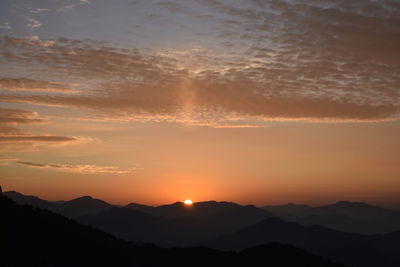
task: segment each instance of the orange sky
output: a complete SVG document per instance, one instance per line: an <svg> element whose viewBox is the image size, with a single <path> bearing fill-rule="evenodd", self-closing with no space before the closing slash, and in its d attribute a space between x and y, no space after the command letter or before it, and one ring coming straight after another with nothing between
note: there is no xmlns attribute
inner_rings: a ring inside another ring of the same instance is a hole
<svg viewBox="0 0 400 267"><path fill-rule="evenodd" d="M373 203L400 203L400 121L400 41L399 14L394 1L311 1L307 2L236 0L193 0L115 2L74 0L69 2L44 0L39 2L9 1L0 4L0 152L0 183L5 190L14 190L52 200L69 199L84 195L91 195L113 203L124 204L131 202L162 204L190 198L197 201L214 199L261 205L291 202L319 204L342 200L367 201Z"/></svg>

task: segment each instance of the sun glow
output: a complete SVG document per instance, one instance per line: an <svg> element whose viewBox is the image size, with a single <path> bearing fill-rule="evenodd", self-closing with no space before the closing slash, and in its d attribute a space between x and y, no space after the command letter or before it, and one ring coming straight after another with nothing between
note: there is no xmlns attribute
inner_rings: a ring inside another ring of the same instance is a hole
<svg viewBox="0 0 400 267"><path fill-rule="evenodd" d="M193 204L192 200L188 199L187 198L184 202L185 205L190 206Z"/></svg>

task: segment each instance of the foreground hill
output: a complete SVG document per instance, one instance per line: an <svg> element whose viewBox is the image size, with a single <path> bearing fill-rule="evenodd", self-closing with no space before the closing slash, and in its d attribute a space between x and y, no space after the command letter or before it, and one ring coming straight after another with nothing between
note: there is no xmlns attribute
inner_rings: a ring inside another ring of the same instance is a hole
<svg viewBox="0 0 400 267"><path fill-rule="evenodd" d="M230 250L238 250L263 244L272 242L276 242L288 244L305 249L310 252L322 256L327 257L354 266L400 266L400 236L400 232L396 232L382 235L366 235L341 232L316 225L312 226L305 226L292 222L287 222L277 218L270 218L252 226L242 229L231 234L218 237L201 243L203 245L217 249Z"/></svg>
<svg viewBox="0 0 400 267"><path fill-rule="evenodd" d="M312 207L305 205L290 204L277 206L270 206L262 207L267 211L272 212L281 218L286 220L293 221L306 225L312 225L316 224L338 230L342 231L367 234L382 233L388 233L394 231L400 230L400 212L391 210L361 202L341 201L333 204L316 207Z"/></svg>
<svg viewBox="0 0 400 267"><path fill-rule="evenodd" d="M101 231L82 225L64 217L46 210L35 208L31 206L20 206L8 198L0 195L0 212L2 216L0 223L0 234L1 266L11 267L18 266L64 266L179 266L295 266L299 265L313 267L336 267L343 266L310 254L305 251L292 246L276 244L269 244L247 249L240 252L225 252L202 247L164 249L150 245L139 246L116 238Z"/></svg>

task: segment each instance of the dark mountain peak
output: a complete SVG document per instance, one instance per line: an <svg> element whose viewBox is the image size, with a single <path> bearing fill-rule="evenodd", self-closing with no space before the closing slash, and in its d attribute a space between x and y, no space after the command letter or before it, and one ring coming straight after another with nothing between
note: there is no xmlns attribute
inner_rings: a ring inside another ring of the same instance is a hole
<svg viewBox="0 0 400 267"><path fill-rule="evenodd" d="M71 203L71 202L86 201L90 201L95 199L90 196L81 196L83 197L79 197L68 201L66 201Z"/></svg>
<svg viewBox="0 0 400 267"><path fill-rule="evenodd" d="M125 206L125 207L129 209L134 210L145 212L151 214L155 207L141 204L137 203L131 203Z"/></svg>
<svg viewBox="0 0 400 267"><path fill-rule="evenodd" d="M161 205L156 207L156 208L160 208L175 207L179 207L184 206L184 203L182 202L176 201L178 202L176 202L169 204Z"/></svg>
<svg viewBox="0 0 400 267"><path fill-rule="evenodd" d="M38 198L40 197L29 195L25 195L15 191L9 191L7 192L3 192L3 196L4 195L10 198L19 204L25 204L43 208L48 208L50 207L52 203L45 200Z"/></svg>
<svg viewBox="0 0 400 267"><path fill-rule="evenodd" d="M78 218L85 215L94 215L104 210L113 207L110 204L102 200L93 198L90 196L85 196L77 198L61 203L55 207L55 211L60 213L68 217L74 218Z"/></svg>
<svg viewBox="0 0 400 267"><path fill-rule="evenodd" d="M87 200L91 199L95 199L90 196L83 196L75 199L89 199Z"/></svg>
<svg viewBox="0 0 400 267"><path fill-rule="evenodd" d="M64 205L68 205L75 204L79 205L84 204L95 204L105 206L111 206L110 204L102 200L94 198L90 196L82 196L63 203L61 204Z"/></svg>

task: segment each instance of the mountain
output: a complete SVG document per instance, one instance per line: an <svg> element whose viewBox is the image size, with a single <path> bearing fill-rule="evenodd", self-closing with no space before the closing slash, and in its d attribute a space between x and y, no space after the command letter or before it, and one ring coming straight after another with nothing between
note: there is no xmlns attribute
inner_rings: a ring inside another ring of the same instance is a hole
<svg viewBox="0 0 400 267"><path fill-rule="evenodd" d="M94 216L86 216L79 219L81 223L87 224L122 238L129 240L134 240L144 242L151 242L166 246L186 246L200 241L209 238L234 231L246 226L249 226L273 215L261 209L251 206L242 206L233 203L209 201L196 203L189 207L179 202L169 205L153 208L151 214L126 207L108 209Z"/></svg>
<svg viewBox="0 0 400 267"><path fill-rule="evenodd" d="M277 206L267 206L262 208L274 213L283 219L300 223L304 225L312 225L316 224L338 230L342 231L367 234L382 233L388 233L394 231L400 230L400 212L391 210L361 202L341 201L333 204L317 207L311 207L304 205L298 205L292 204Z"/></svg>
<svg viewBox="0 0 400 267"><path fill-rule="evenodd" d="M26 205L21 206L10 199L0 194L0 210L2 217L0 221L0 245L2 266L9 267L45 266L49 267L64 266L96 266L100 267L111 266L149 266L195 266L259 266L264 263L269 266L289 266L302 265L312 267L339 267L344 265L337 264L292 246L277 244L269 244L247 249L240 252L225 252L203 247L179 248L165 249L151 245L138 245L118 239L101 231L85 226L52 212Z"/></svg>
<svg viewBox="0 0 400 267"><path fill-rule="evenodd" d="M244 206L230 202L221 202L213 201L197 202L190 206L186 206L181 202L154 207L135 203L130 204L124 207L118 207L101 200L86 196L67 201L49 202L33 196L28 196L15 192L6 192L5 195L22 204L27 204L46 209L76 220L84 224L90 225L121 238L143 242L151 242L167 246L186 246L219 235L231 232L256 223L266 218L275 216L267 211L250 205Z"/></svg>
<svg viewBox="0 0 400 267"><path fill-rule="evenodd" d="M130 209L132 210L136 210L144 212L150 214L152 214L152 210L156 208L155 207L147 205L140 204L136 203L131 203L125 206L125 207Z"/></svg>
<svg viewBox="0 0 400 267"><path fill-rule="evenodd" d="M298 204L288 203L288 204L273 206L267 206L261 207L264 209L278 215L301 215L307 212L312 209L312 207L307 205Z"/></svg>
<svg viewBox="0 0 400 267"><path fill-rule="evenodd" d="M109 209L105 210L94 216L87 216L81 217L78 221L83 224L89 225L121 238L142 243L150 242L160 244L165 244L167 240L166 235L169 229L169 224L168 220L162 217L158 217L136 210L132 210L125 207L114 207Z"/></svg>
<svg viewBox="0 0 400 267"><path fill-rule="evenodd" d="M186 206L183 202L176 202L172 204L164 205L159 206L155 207L143 205L142 204L132 203L126 206L131 209L136 210L142 211L155 216L162 216L166 218L172 219L181 217L192 216L200 217L201 216L206 216L222 212L226 212L236 208L241 207L241 205L235 203L229 202L205 201L206 202L197 202L190 206Z"/></svg>
<svg viewBox="0 0 400 267"><path fill-rule="evenodd" d="M398 245L400 241L400 236L399 232L382 235L365 235L342 232L315 225L313 226L305 226L297 223L284 221L278 218L269 218L252 226L244 228L236 232L199 243L199 244L213 248L227 250L238 250L263 244L273 242L288 244L304 249L311 253L328 258L354 266L400 266L400 248Z"/></svg>
<svg viewBox="0 0 400 267"><path fill-rule="evenodd" d="M35 196L27 196L17 192L12 191L2 193L6 196L20 204L25 204L49 210L60 214L70 218L78 218L85 215L94 215L104 210L112 207L113 206L104 201L87 196L82 197L78 198L68 201L58 201L52 202L41 199Z"/></svg>
<svg viewBox="0 0 400 267"><path fill-rule="evenodd" d="M55 206L54 211L59 213L67 217L74 218L78 218L85 215L95 215L103 211L112 207L113 206L106 202L102 200L96 199L89 196L83 196L85 197L80 197L72 200L61 203Z"/></svg>
<svg viewBox="0 0 400 267"><path fill-rule="evenodd" d="M35 196L29 196L13 191L9 191L7 192L3 192L3 196L4 195L10 198L19 204L24 204L42 208L46 209L50 209L54 206L51 202L41 199Z"/></svg>

